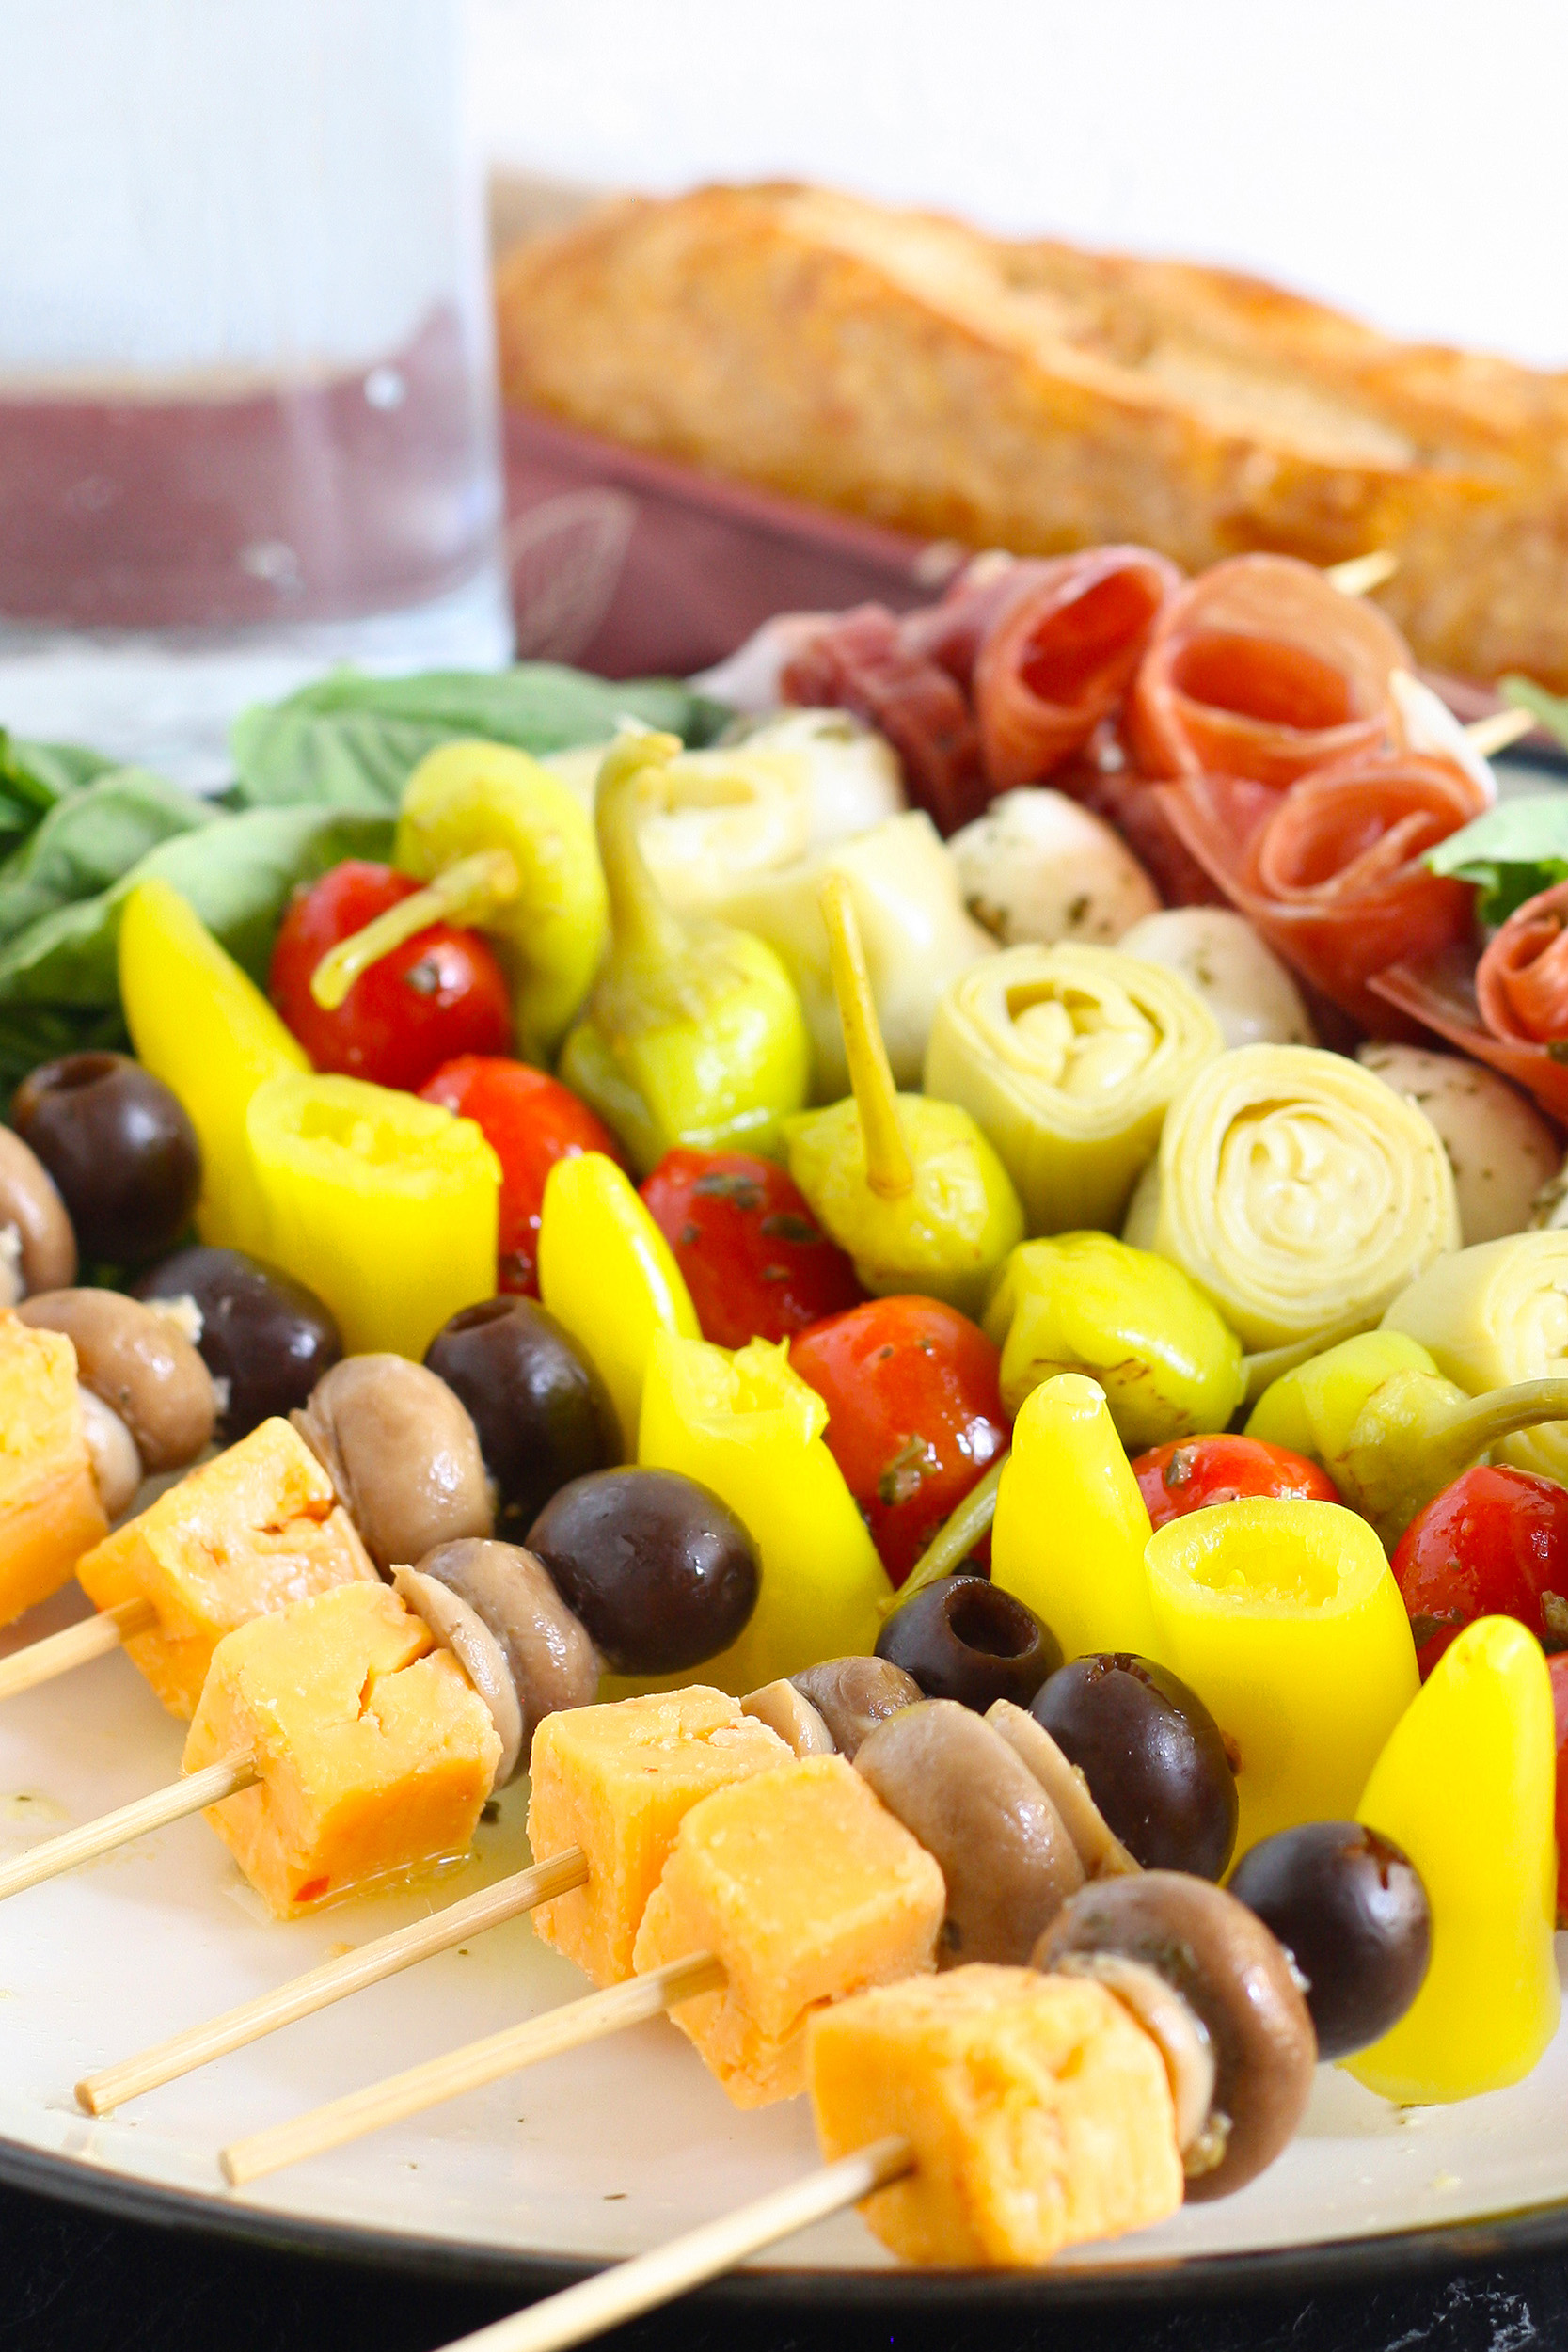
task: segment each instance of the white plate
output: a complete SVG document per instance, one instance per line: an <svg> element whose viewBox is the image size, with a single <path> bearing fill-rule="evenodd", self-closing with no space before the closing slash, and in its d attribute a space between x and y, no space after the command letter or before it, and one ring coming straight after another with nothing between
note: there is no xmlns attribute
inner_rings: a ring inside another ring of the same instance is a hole
<svg viewBox="0 0 1568 2352"><path fill-rule="evenodd" d="M733 2111L684 2039L662 2021L515 2077L241 2193L223 2189L214 2157L224 2142L583 1993L583 1980L519 1919L95 2122L78 2111L71 2088L81 2077L525 1864L525 1788L512 1788L472 1861L413 1891L348 1902L307 1923L273 1923L204 1822L191 1819L84 1869L10 1899L0 1947L0 2171L93 2201L398 2260L536 2279L556 2263L586 2265L641 2249L798 2175L816 2159L804 2101L749 2115ZM1068 2258L1051 2277L1067 2293L1137 2293L1176 2275L1190 2284L1230 2281L1241 2272L1391 2266L1450 2249L1455 2228L1520 2216L1492 2245L1568 2239L1568 2031L1525 2084L1455 2107L1397 2112L1335 2070L1323 2068L1303 2134L1272 2170L1232 2201L1190 2209L1158 2230ZM114 1656L0 1708L0 1857L160 1786L177 1774L182 1736L124 1657ZM768 2266L769 2292L896 2293L897 2273L851 2213L782 2247ZM25 1624L29 1640L81 1612L75 1589Z"/></svg>

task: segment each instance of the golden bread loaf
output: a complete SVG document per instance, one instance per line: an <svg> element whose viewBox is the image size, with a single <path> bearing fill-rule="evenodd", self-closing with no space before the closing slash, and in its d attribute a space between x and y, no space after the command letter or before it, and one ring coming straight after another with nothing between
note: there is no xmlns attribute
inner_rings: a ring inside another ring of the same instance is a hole
<svg viewBox="0 0 1568 2352"><path fill-rule="evenodd" d="M1399 552L1400 569L1379 598L1428 664L1481 679L1513 668L1568 688L1568 379L1487 357L1395 342L1325 308L1230 272L992 238L945 217L890 210L832 192L783 184L704 189L674 199L625 199L508 254L497 276L503 385L507 402L700 467L930 537L1035 553L1139 540L1195 570L1243 549L1277 549L1326 564L1383 547Z"/></svg>

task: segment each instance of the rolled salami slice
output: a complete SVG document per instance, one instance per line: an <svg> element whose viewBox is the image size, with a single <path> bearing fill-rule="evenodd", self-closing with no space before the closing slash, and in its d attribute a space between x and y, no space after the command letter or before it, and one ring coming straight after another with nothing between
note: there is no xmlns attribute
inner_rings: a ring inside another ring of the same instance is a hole
<svg viewBox="0 0 1568 2352"><path fill-rule="evenodd" d="M1042 779L1085 746L1098 724L1116 711L1135 674L1160 612L1181 587L1181 575L1166 559L1140 547L1104 547L1046 564L1016 566L1017 580L980 640L974 673L974 695L986 778L993 792Z"/></svg>
<svg viewBox="0 0 1568 2352"><path fill-rule="evenodd" d="M1147 774L1168 777L1221 772L1280 787L1315 769L1399 735L1388 685L1394 671L1413 671L1415 660L1401 634L1373 604L1343 595L1314 566L1285 556L1245 555L1216 565L1188 583L1164 607L1134 684L1127 722L1139 766Z"/></svg>
<svg viewBox="0 0 1568 2352"><path fill-rule="evenodd" d="M1559 883L1526 901L1499 929L1480 958L1474 980L1481 1020L1497 1038L1538 1045L1568 1047L1568 883Z"/></svg>
<svg viewBox="0 0 1568 2352"><path fill-rule="evenodd" d="M1452 944L1424 961L1402 961L1377 974L1368 984L1372 994L1470 1057L1493 1068L1527 1090L1545 1114L1568 1125L1568 1058L1560 1059L1547 1045L1513 1037L1498 1037L1482 1022L1477 1002L1475 953L1469 944Z"/></svg>
<svg viewBox="0 0 1568 2352"><path fill-rule="evenodd" d="M927 811L946 836L981 813L990 794L981 772L979 734L964 693L953 675L935 660L905 644L899 622L880 605L866 605L837 617L815 634L783 668L779 683L785 701L796 705L847 709L879 730L897 751L911 801Z"/></svg>

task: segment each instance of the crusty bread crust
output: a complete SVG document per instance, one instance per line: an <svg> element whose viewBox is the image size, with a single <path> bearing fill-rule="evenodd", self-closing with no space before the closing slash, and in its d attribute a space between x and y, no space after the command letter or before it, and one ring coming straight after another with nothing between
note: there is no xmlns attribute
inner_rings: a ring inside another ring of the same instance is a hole
<svg viewBox="0 0 1568 2352"><path fill-rule="evenodd" d="M934 538L1045 552L1112 541L1143 541L1195 570L1236 551L1269 548L1328 564L1378 547L1398 550L1402 567L1379 598L1427 663L1479 678L1514 668L1568 688L1568 379L1479 355L1399 343L1333 311L1234 273L990 238L957 222L795 185L707 188L673 200L628 199L507 256L498 278L505 398L640 447Z"/></svg>

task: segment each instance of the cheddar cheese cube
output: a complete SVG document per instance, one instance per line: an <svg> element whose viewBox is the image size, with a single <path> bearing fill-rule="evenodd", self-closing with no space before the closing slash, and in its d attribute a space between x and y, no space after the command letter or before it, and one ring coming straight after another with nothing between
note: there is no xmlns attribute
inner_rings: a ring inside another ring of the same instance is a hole
<svg viewBox="0 0 1568 2352"><path fill-rule="evenodd" d="M83 1431L74 1350L65 1335L29 1327L9 1311L0 1313L0 1623L8 1623L68 1581L83 1554L108 1534Z"/></svg>
<svg viewBox="0 0 1568 2352"><path fill-rule="evenodd" d="M140 1597L156 1610L157 1625L126 1642L128 1651L169 1712L185 1719L194 1713L217 1642L249 1620L343 1584L379 1581L363 1545L320 1462L287 1422L272 1418L214 1459L192 1470L144 1511L89 1551L77 1566L78 1579L100 1610Z"/></svg>
<svg viewBox="0 0 1568 2352"><path fill-rule="evenodd" d="M186 1772L248 1752L255 1756L260 1783L209 1809L207 1818L275 1914L293 1916L344 1892L467 1851L502 1751L489 1711L456 1660L385 1585L372 1581L348 1584L246 1623L220 1640L186 1740Z"/></svg>
<svg viewBox="0 0 1568 2352"><path fill-rule="evenodd" d="M812 2012L861 1989L932 1969L947 1897L941 1868L843 1757L818 1755L716 1792L688 1812L637 1936L634 1963L639 1973L698 1952L713 1952L725 1967L725 1986L679 2004L670 2013L698 2048L735 2104L748 2107L795 2094L805 2086L805 2026Z"/></svg>
<svg viewBox="0 0 1568 2352"><path fill-rule="evenodd" d="M631 1975L634 1941L685 1814L711 1792L787 1761L790 1751L772 1730L743 1714L737 1700L705 1685L672 1692L648 1694L548 1715L537 1729L531 1749L529 1835L534 1857L542 1861L575 1845L588 1857L587 1883L533 1912L534 1930L602 1986Z"/></svg>
<svg viewBox="0 0 1568 2352"><path fill-rule="evenodd" d="M895 2253L916 2264L1025 2267L1046 2264L1064 2247L1119 2234L1166 2217L1182 2203L1183 2179L1167 2074L1156 2044L1109 1992L1091 1979L978 1963L876 1990L814 2016L808 2039L809 2083L821 2145L829 2162L892 2134L910 2140L915 2169L868 2199L861 2210L876 2235Z"/></svg>

